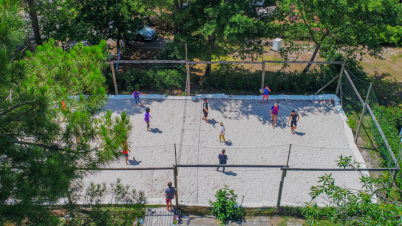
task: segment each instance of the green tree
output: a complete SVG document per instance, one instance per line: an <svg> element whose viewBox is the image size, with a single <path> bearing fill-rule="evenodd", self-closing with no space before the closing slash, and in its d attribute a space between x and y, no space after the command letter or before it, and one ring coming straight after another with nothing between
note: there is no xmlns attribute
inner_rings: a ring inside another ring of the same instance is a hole
<svg viewBox="0 0 402 226"><path fill-rule="evenodd" d="M401 225L402 221L401 216L402 206L401 204L400 189L396 184L395 173L387 172L375 178L361 173L361 178L362 190L353 190L337 185L331 174L326 174L320 177L318 186L312 186L310 194L312 199L303 209L303 213L308 223L313 224L317 223L317 220L324 219L329 220L334 223L340 223L346 225ZM338 162L338 166L345 168L359 168L359 164L355 162L352 163L352 156L341 156ZM323 198L329 202L327 206L322 208L315 202L318 197Z"/></svg>
<svg viewBox="0 0 402 226"><path fill-rule="evenodd" d="M98 37L96 38L94 33L91 30L91 26L78 18L78 14L77 7L74 0L43 0L38 3L39 24L41 25L41 30L42 34L55 40L60 41L63 45L69 40L89 40L94 42L92 43L96 43L101 39Z"/></svg>
<svg viewBox="0 0 402 226"><path fill-rule="evenodd" d="M175 35L175 42L179 44L175 52L180 53L177 57L184 58L184 43L188 44L190 58L197 58L210 61L214 58L218 58L233 53L260 53L261 49L259 44L260 38L264 36L264 26L267 25L263 18L257 16L253 11L251 7L251 1L205 0L196 0L190 2L187 7L177 7L176 2L172 21L175 23L175 27L178 27L178 31ZM209 76L211 69L211 65L207 65L205 75Z"/></svg>
<svg viewBox="0 0 402 226"><path fill-rule="evenodd" d="M397 0L359 0L355 1L343 0L320 0L316 1L296 0L282 0L278 5L278 19L282 25L283 35L290 44L282 53L285 58L291 53L296 53L310 47L310 42L313 42L314 50L310 61L314 61L319 51L322 57L332 60L336 58L340 53L345 54L349 57L355 57L357 53L363 54L363 50L368 50L370 54L376 55L381 49L382 41L378 38L378 34L386 31L386 24L396 24L401 7ZM308 64L305 68L303 72L307 72L312 64ZM301 44L295 42L302 38L306 41Z"/></svg>
<svg viewBox="0 0 402 226"><path fill-rule="evenodd" d="M98 46L87 47L77 46L67 52L55 46L54 41L38 46L36 53L27 52L27 57L17 63L17 68L0 82L9 86L1 86L2 101L6 98L11 87L13 91L12 99L0 102L0 142L2 159L0 173L0 221L9 221L19 224L27 219L31 224L53 224L56 218L51 218L51 214L44 204L53 204L65 200L70 203L74 202L71 193L76 184L84 172L76 168L96 167L101 164L120 156L122 142L126 139L130 127L128 118L124 112L118 117L112 116L111 112L99 114L106 101L105 79L102 72L106 65L104 61L106 56L105 52L106 44L103 40Z"/></svg>
<svg viewBox="0 0 402 226"><path fill-rule="evenodd" d="M36 1L34 0L25 0L26 10L29 13L33 31L34 33L35 40L37 45L41 45L42 43L40 32L40 28L38 20L38 12L37 14L38 9L38 5Z"/></svg>
<svg viewBox="0 0 402 226"><path fill-rule="evenodd" d="M147 5L144 1L138 0L76 0L75 3L78 13L77 20L83 21L90 26L91 32L95 34L96 37L103 39L111 38L117 41L117 49L120 50L120 40L132 36L134 31L135 32L143 26L143 19L148 12L146 10Z"/></svg>
<svg viewBox="0 0 402 226"><path fill-rule="evenodd" d="M225 224L230 220L242 220L244 216L244 210L237 202L237 196L234 192L234 190L230 189L226 186L224 188L217 191L215 195L216 199L214 202L210 201L210 204L212 208L211 213L219 220L224 224Z"/></svg>

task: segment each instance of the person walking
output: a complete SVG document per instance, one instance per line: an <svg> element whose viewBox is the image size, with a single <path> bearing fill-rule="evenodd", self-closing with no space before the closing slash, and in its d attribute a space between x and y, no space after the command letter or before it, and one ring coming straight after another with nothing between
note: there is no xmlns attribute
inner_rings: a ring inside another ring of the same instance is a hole
<svg viewBox="0 0 402 226"><path fill-rule="evenodd" d="M264 90L263 91L263 97L261 103L261 105L266 97L267 100L267 105L269 101L269 94L271 91L268 86L265 86Z"/></svg>
<svg viewBox="0 0 402 226"><path fill-rule="evenodd" d="M222 138L225 144L226 143L225 136L225 128L223 124L223 122L220 122L221 129L219 137L220 143L222 143Z"/></svg>
<svg viewBox="0 0 402 226"><path fill-rule="evenodd" d="M297 122L298 122L300 117L299 116L295 111L296 110L292 110L291 114L290 115L288 121L288 125L290 121L291 130L291 134L293 134L295 131L297 126Z"/></svg>
<svg viewBox="0 0 402 226"><path fill-rule="evenodd" d="M208 112L209 114L208 105L208 99L206 98L204 98L203 107L203 117L202 119L206 121L204 122L207 122Z"/></svg>
<svg viewBox="0 0 402 226"><path fill-rule="evenodd" d="M146 110L145 117L144 119L147 125L147 131L150 131L150 118L152 118L150 114L150 108L147 108Z"/></svg>
<svg viewBox="0 0 402 226"><path fill-rule="evenodd" d="M143 93L142 93L139 91L133 91L132 96L134 99L137 106L139 105L142 106L142 104L140 100L140 95L147 95Z"/></svg>
<svg viewBox="0 0 402 226"><path fill-rule="evenodd" d="M225 153L225 149L222 149L222 153L218 155L219 163L221 165L225 165L227 162L228 158L226 154ZM222 166L223 170L222 172L226 171L225 170L225 166ZM218 166L216 170L219 171L220 166Z"/></svg>
<svg viewBox="0 0 402 226"><path fill-rule="evenodd" d="M130 165L128 163L128 153L131 152L128 148L128 146L127 141L124 141L123 144L123 154L125 157L126 165Z"/></svg>
<svg viewBox="0 0 402 226"><path fill-rule="evenodd" d="M167 211L172 211L173 213L173 209L172 200L176 194L176 190L173 186L172 188L172 182L168 182L168 187L165 191L166 205Z"/></svg>
<svg viewBox="0 0 402 226"><path fill-rule="evenodd" d="M275 128L276 121L277 117L278 114L280 109L279 108L278 103L275 103L273 107L272 105L271 111L271 115L273 123L273 128Z"/></svg>

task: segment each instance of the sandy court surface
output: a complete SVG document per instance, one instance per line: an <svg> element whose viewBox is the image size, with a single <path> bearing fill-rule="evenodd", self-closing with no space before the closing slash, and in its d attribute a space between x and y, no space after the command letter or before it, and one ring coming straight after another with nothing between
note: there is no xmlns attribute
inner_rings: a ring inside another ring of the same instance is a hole
<svg viewBox="0 0 402 226"><path fill-rule="evenodd" d="M288 167L315 167L336 168L336 161L339 155L353 156L350 146L350 140L345 133L345 124L330 102L278 100L280 110L277 120L277 126L273 130L269 110L274 102L267 105L254 100L209 99L209 122L202 121L202 100L163 100L143 99L144 107L136 107L132 100L126 99L109 100L105 108L117 114L125 111L129 115L133 129L129 137L130 165L126 166L123 157L104 167L170 167L174 164L174 145L176 143L178 164L218 164L218 155L224 147L228 156L228 164L245 164L286 165L290 144L292 144ZM214 199L215 191L226 185L234 189L239 196L239 201L243 200L243 205L253 207L272 206L276 204L281 173L281 169L227 168L225 173L217 172L215 168L179 168L178 184L179 192L179 202L188 205L209 205L209 201ZM163 192L168 181L173 181L173 173L170 169L163 171L109 171L97 172L86 176L83 181L85 185L92 181L96 183L109 183L121 178L123 184L128 184L135 189L143 191L149 204L164 204ZM307 172L293 171L286 174L281 205L301 206L310 199L308 195L311 186L317 184L318 177L326 172ZM358 172L334 172L333 174L339 184L356 189L360 188ZM296 135L291 135L287 122L290 112L294 109L300 116ZM146 107L151 108L151 131L147 133L144 117ZM219 143L220 122L225 123L227 143ZM132 160L133 155L137 161Z"/></svg>

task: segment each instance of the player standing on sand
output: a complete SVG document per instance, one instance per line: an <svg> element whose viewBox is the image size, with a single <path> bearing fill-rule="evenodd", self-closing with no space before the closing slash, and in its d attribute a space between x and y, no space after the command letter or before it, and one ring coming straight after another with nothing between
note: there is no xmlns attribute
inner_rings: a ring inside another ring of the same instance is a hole
<svg viewBox="0 0 402 226"><path fill-rule="evenodd" d="M138 103L141 107L142 105L142 104L140 100L140 95L147 95L138 91L133 91L132 96L134 99L137 106L138 106Z"/></svg>
<svg viewBox="0 0 402 226"><path fill-rule="evenodd" d="M221 131L219 136L220 142L221 144L223 138L224 143L226 143L225 136L225 128L222 121L221 123L220 121Z"/></svg>
<svg viewBox="0 0 402 226"><path fill-rule="evenodd" d="M222 154L220 154L218 155L219 163L221 165L225 165L227 162L228 158L226 154L225 153L225 149L222 149ZM223 172L225 171L225 166L222 167L223 169L222 173ZM220 165L216 170L219 171Z"/></svg>
<svg viewBox="0 0 402 226"><path fill-rule="evenodd" d="M147 125L147 131L151 130L150 129L150 118L152 118L150 114L150 108L147 108L146 110L145 117L144 119Z"/></svg>
<svg viewBox="0 0 402 226"><path fill-rule="evenodd" d="M204 122L207 122L208 112L209 114L208 106L208 102L207 98L204 98L203 107L203 117L202 119L206 121Z"/></svg>
<svg viewBox="0 0 402 226"><path fill-rule="evenodd" d="M172 199L174 199L174 197L176 194L176 189L172 187L172 182L168 182L168 187L165 191L166 205L167 211L173 211Z"/></svg>
<svg viewBox="0 0 402 226"><path fill-rule="evenodd" d="M268 105L269 98L269 94L271 91L268 86L265 86L264 90L263 91L263 97L261 103L262 104L265 98L267 99L267 103Z"/></svg>
<svg viewBox="0 0 402 226"><path fill-rule="evenodd" d="M296 110L292 110L291 114L290 115L288 121L288 125L291 120L291 125L290 123L291 129L291 134L293 134L296 129L297 125L297 123L299 120L299 115L294 111Z"/></svg>
<svg viewBox="0 0 402 226"><path fill-rule="evenodd" d="M271 115L273 123L273 128L275 128L276 120L278 114L280 109L279 108L278 103L275 103L273 107L272 105L271 111Z"/></svg>
<svg viewBox="0 0 402 226"><path fill-rule="evenodd" d="M128 153L131 152L128 148L128 146L127 141L124 141L123 144L123 154L125 157L126 165L130 165L128 163Z"/></svg>

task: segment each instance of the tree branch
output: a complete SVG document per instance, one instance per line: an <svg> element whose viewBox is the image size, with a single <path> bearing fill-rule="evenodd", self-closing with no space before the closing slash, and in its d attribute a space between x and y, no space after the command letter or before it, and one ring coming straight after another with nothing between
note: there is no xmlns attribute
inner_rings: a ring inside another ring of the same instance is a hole
<svg viewBox="0 0 402 226"><path fill-rule="evenodd" d="M13 110L28 104L34 103L36 100L34 101L29 101L22 103L16 105L11 107L8 109L0 113L0 116L2 116Z"/></svg>
<svg viewBox="0 0 402 226"><path fill-rule="evenodd" d="M16 139L4 134L0 134L0 136L6 138L12 142L14 143L28 145L36 146L41 147L47 149L56 150L60 150L65 151L65 149L59 147L54 145L52 146L47 145L43 144L35 143L30 142L20 141Z"/></svg>

